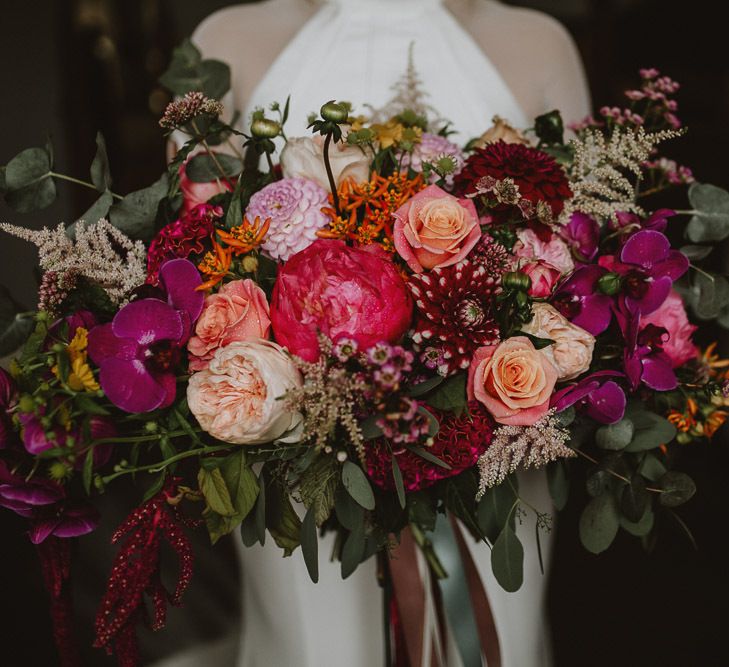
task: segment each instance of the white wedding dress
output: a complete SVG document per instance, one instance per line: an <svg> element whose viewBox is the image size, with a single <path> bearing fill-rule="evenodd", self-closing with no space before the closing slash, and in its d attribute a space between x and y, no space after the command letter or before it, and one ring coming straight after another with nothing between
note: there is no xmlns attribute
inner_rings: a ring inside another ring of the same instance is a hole
<svg viewBox="0 0 729 667"><path fill-rule="evenodd" d="M520 128L529 123L497 69L439 0L334 0L323 4L273 63L250 97L244 119L257 107L267 108L273 100L282 103L291 94L291 113L286 128L288 137L306 134L306 116L330 99L348 100L360 111L366 102L378 109L392 98L392 86L404 73L412 43L415 66L430 104L458 130L457 141L464 142L483 133L496 113ZM384 664L383 596L375 577L376 561L373 557L346 580L341 579L339 562L329 562L332 545L331 535L320 541L320 583L311 583L300 550L285 559L269 534L264 547L244 548L236 534L242 581L242 626L238 637L166 662L167 667L202 665L216 667L374 667ZM517 529L525 548L524 584L517 593L506 593L492 577L489 547L467 540L490 601L500 639L503 667L539 667L550 664L545 599L547 579L540 571L535 540L534 517L532 511ZM521 497L542 511L552 511L543 472L531 472L520 476ZM550 536L541 538L546 569L549 565ZM450 649L447 667L460 667L460 658Z"/></svg>

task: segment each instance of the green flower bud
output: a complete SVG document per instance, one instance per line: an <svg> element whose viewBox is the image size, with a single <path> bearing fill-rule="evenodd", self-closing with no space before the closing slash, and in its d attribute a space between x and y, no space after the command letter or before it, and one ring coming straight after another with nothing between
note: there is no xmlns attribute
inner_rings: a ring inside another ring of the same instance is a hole
<svg viewBox="0 0 729 667"><path fill-rule="evenodd" d="M252 121L250 130L253 137L260 139L271 139L277 137L281 131L281 127L279 123L273 120L265 118L256 118Z"/></svg>
<svg viewBox="0 0 729 667"><path fill-rule="evenodd" d="M54 352L59 353L64 351L66 346L61 343L54 343L51 349Z"/></svg>
<svg viewBox="0 0 729 667"><path fill-rule="evenodd" d="M50 429L52 425L52 421L49 417L45 416L40 419L40 423L43 428L46 429Z"/></svg>
<svg viewBox="0 0 729 667"><path fill-rule="evenodd" d="M517 290L527 292L531 286L531 280L529 276L519 271L513 271L511 272L506 272L502 278L502 284L505 289Z"/></svg>
<svg viewBox="0 0 729 667"><path fill-rule="evenodd" d="M46 392L50 389L50 385L46 382L42 382L39 386L39 388L42 392Z"/></svg>
<svg viewBox="0 0 729 667"><path fill-rule="evenodd" d="M344 123L347 121L349 109L347 104L331 101L323 105L320 110L321 117L327 121L339 124Z"/></svg>
<svg viewBox="0 0 729 667"><path fill-rule="evenodd" d="M597 281L597 289L604 294L611 296L616 294L620 291L621 285L621 278L619 274L611 272L604 275Z"/></svg>
<svg viewBox="0 0 729 667"><path fill-rule="evenodd" d="M246 255L242 261L242 267L245 272L249 273L253 273L257 270L259 262L256 256L250 255Z"/></svg>
<svg viewBox="0 0 729 667"><path fill-rule="evenodd" d="M49 477L55 481L62 482L71 476L72 468L64 462L56 461L51 464L49 468Z"/></svg>
<svg viewBox="0 0 729 667"><path fill-rule="evenodd" d="M35 401L30 395L25 394L20 397L18 404L19 412L28 413L34 412L36 406Z"/></svg>
<svg viewBox="0 0 729 667"><path fill-rule="evenodd" d="M38 322L48 321L48 313L44 311L40 311L36 313L35 318Z"/></svg>
<svg viewBox="0 0 729 667"><path fill-rule="evenodd" d="M156 422L152 421L147 421L144 426L144 430L149 433L156 433L158 430L158 425Z"/></svg>

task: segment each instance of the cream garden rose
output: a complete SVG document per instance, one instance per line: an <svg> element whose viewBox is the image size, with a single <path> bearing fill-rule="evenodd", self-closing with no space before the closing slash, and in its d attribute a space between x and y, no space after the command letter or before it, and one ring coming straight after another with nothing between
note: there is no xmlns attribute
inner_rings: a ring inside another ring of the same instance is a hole
<svg viewBox="0 0 729 667"><path fill-rule="evenodd" d="M187 396L190 409L204 430L219 440L233 444L260 444L272 441L296 430L302 422L302 414L287 409L286 403L282 398L288 391L300 386L302 381L300 374L285 351L278 344L265 340L232 343L217 349L207 369L192 375L188 385Z"/></svg>
<svg viewBox="0 0 729 667"><path fill-rule="evenodd" d="M549 357L559 374L559 381L574 379L589 369L594 351L595 339L591 334L568 320L552 306L546 303L535 303L532 309L533 317L531 321L521 327L522 331L537 337L551 339L555 343L542 349L543 353Z"/></svg>
<svg viewBox="0 0 729 667"><path fill-rule="evenodd" d="M289 139L281 154L280 160L284 177L289 178L304 178L315 182L329 192L330 186L324 162L323 153L324 138L318 135L313 137L297 137ZM369 167L373 157L370 150L347 144L345 141L330 145L329 151L330 163L337 188L345 180L350 178L357 183L366 182L369 178Z"/></svg>
<svg viewBox="0 0 729 667"><path fill-rule="evenodd" d="M548 356L536 348L526 336L515 336L495 345L479 347L476 351L469 369L467 392L469 400L477 400L482 403L498 423L517 426L527 426L536 423L549 410L549 402L559 373Z"/></svg>

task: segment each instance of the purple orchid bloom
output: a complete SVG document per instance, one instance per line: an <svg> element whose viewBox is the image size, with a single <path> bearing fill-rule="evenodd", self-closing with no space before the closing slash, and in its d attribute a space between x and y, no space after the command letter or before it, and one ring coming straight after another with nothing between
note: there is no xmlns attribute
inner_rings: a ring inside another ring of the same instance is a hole
<svg viewBox="0 0 729 667"><path fill-rule="evenodd" d="M612 298L599 292L598 280L608 272L598 265L586 265L576 269L573 274L560 285L552 301L553 306L574 323L595 336L601 333L609 326L612 316L611 306Z"/></svg>
<svg viewBox="0 0 729 667"><path fill-rule="evenodd" d="M628 310L634 314L648 314L658 309L667 297L674 282L688 270L689 261L685 255L679 251L671 249L670 243L666 236L660 232L651 230L642 230L631 236L621 250L619 260L612 263L611 269L623 277L623 294L621 298Z"/></svg>
<svg viewBox="0 0 729 667"><path fill-rule="evenodd" d="M640 329L640 315L635 315L616 309L616 315L626 342L626 347L624 353L624 368L632 390L635 391L642 383L657 391L669 391L677 387L678 383L670 357L663 351L662 346L669 336L667 329L650 324Z"/></svg>
<svg viewBox="0 0 729 667"><path fill-rule="evenodd" d="M658 209L645 219L641 219L637 214L625 212L619 212L616 214L617 222L612 222L611 227L614 231L633 229L637 231L641 229L646 230L651 230L659 232L664 232L668 223L668 218L676 215L675 211L668 209Z"/></svg>
<svg viewBox="0 0 729 667"><path fill-rule="evenodd" d="M164 263L160 270L160 279L167 292L167 302L157 298L145 298L129 303L118 312L111 323L98 326L89 332L88 354L100 369L100 384L108 399L119 408L130 413L148 412L171 404L175 400L176 386L174 366L179 357L179 350L187 341L204 305L204 294L195 288L202 284L202 279L194 264L185 259L174 259Z"/></svg>
<svg viewBox="0 0 729 667"><path fill-rule="evenodd" d="M41 414L37 415L32 413L20 413L19 418L22 427L21 436L24 447L31 455L37 455L52 448L65 446L67 438L70 434L66 429L59 425L55 425L47 429L42 426L43 410L41 410Z"/></svg>
<svg viewBox="0 0 729 667"><path fill-rule="evenodd" d="M612 378L625 377L622 373L607 370L595 372L574 384L557 391L552 397L550 404L558 413L573 405L582 410L592 419L603 424L614 424L623 418L626 406L626 397L622 388Z"/></svg>
<svg viewBox="0 0 729 667"><path fill-rule="evenodd" d="M40 544L51 535L61 538L77 537L91 532L97 527L99 519L98 514L92 506L86 503L66 499L63 487L49 480L32 479L27 482L23 476L12 473L4 461L0 461L0 506L7 508L30 520L29 537L34 544Z"/></svg>
<svg viewBox="0 0 729 667"><path fill-rule="evenodd" d="M579 262L588 263L592 261L597 254L598 250L600 231L598 223L590 216L580 212L576 212L571 215L569 223L561 228L560 235L570 247L573 255Z"/></svg>
<svg viewBox="0 0 729 667"><path fill-rule="evenodd" d="M11 419L11 410L14 406L17 399L17 388L14 380L4 369L0 368L0 449L4 448L14 440L14 432Z"/></svg>

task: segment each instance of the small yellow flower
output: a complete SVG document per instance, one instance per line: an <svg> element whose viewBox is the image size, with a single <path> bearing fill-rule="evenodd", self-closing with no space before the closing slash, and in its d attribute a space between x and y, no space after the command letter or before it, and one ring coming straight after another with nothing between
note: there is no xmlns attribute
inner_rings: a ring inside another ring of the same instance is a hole
<svg viewBox="0 0 729 667"><path fill-rule="evenodd" d="M375 124L371 126L371 130L375 131L382 150L388 148L400 142L403 136L404 126L401 124L391 120L384 124Z"/></svg>
<svg viewBox="0 0 729 667"><path fill-rule="evenodd" d="M69 343L66 348L70 361L73 363L75 359L82 358L85 360L86 356L86 351L88 343L88 332L86 328L82 327L78 327L73 338Z"/></svg>
<svg viewBox="0 0 729 667"><path fill-rule="evenodd" d="M88 392L95 392L99 390L99 385L95 378L91 369L84 358L78 357L72 363L72 371L69 373L68 382L69 387L75 391L80 391L84 390Z"/></svg>

